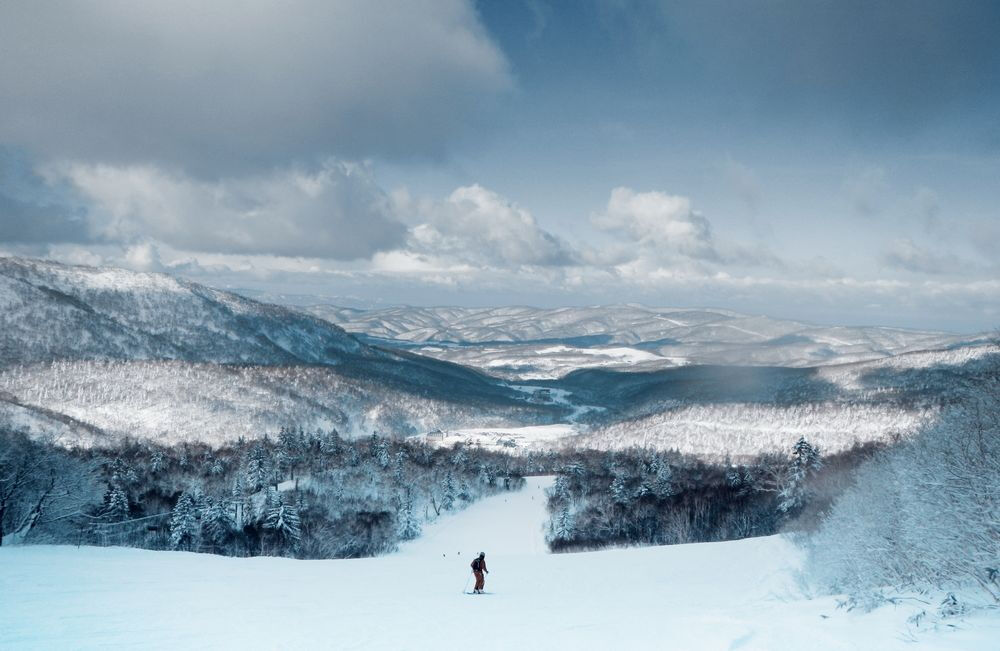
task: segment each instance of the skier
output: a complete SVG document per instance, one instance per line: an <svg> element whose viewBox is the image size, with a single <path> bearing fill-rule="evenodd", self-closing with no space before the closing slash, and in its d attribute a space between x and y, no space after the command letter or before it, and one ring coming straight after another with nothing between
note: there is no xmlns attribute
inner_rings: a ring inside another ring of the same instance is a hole
<svg viewBox="0 0 1000 651"><path fill-rule="evenodd" d="M484 573L488 574L489 573L486 567L485 556L485 552L480 552L479 556L472 561L471 565L473 574L477 578L473 592L475 594L483 594L483 589L485 580Z"/></svg>

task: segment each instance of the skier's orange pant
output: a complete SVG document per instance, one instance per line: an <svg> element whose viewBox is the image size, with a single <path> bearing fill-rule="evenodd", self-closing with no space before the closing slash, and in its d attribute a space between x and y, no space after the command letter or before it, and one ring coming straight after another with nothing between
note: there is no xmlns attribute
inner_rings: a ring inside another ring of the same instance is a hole
<svg viewBox="0 0 1000 651"><path fill-rule="evenodd" d="M474 576L475 574L476 580L474 590L482 590L484 586L485 577L483 571L474 571Z"/></svg>

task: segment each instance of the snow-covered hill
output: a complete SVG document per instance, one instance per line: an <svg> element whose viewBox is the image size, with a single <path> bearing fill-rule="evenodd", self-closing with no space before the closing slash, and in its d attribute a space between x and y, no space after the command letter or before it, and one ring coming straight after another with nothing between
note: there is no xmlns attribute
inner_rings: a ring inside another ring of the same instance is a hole
<svg viewBox="0 0 1000 651"><path fill-rule="evenodd" d="M483 308L435 308L401 307L365 311L319 304L306 310L372 340L410 346L427 355L480 368L501 376L522 379L556 378L578 368L605 367L650 370L686 364L804 366L867 360L918 350L943 348L983 339L954 334L883 327L823 326L712 309L655 308L633 305L544 309L525 307Z"/></svg>
<svg viewBox="0 0 1000 651"><path fill-rule="evenodd" d="M286 364L291 363L337 363L346 355L363 354L367 347L339 328L327 322L282 307L265 304L162 274L138 273L120 269L73 266L31 259L0 258L0 363L48 361L56 359L170 359L224 363Z"/></svg>
<svg viewBox="0 0 1000 651"><path fill-rule="evenodd" d="M358 560L302 561L274 558L231 558L189 553L106 548L32 546L0 548L0 649L208 648L385 649L609 649L746 650L943 649L964 650L994 649L1000 633L1000 620L994 614L957 619L937 628L910 626L906 619L926 607L915 601L865 614L837 610L835 597L811 597L798 580L802 554L787 539L772 537L717 543L551 555L542 547L545 478L531 478L523 492L487 498L426 528L424 536L390 556ZM465 595L472 555L487 552L487 595Z"/></svg>
<svg viewBox="0 0 1000 651"><path fill-rule="evenodd" d="M877 360L811 368L692 366L649 372L630 372L601 369L578 370L558 380L538 382L518 387L552 403L575 408L570 422L563 425L465 428L434 433L426 437L432 444L448 446L463 442L511 451L569 447L619 450L636 446L678 451L714 459L742 459L764 452L785 452L802 436L829 453L844 450L858 443L906 438L937 417L943 407L958 400L968 388L978 386L997 373L1000 362L1000 345L980 344L935 351L907 353Z"/></svg>
<svg viewBox="0 0 1000 651"><path fill-rule="evenodd" d="M107 434L176 441L198 438L213 442L272 433L285 424L368 433L373 429L403 434L441 426L471 426L485 422L550 420L557 408L528 404L523 394L480 372L412 353L369 346L327 321L279 306L265 304L162 274L137 273L120 269L73 266L22 258L0 258L0 425L68 441L91 442Z"/></svg>
<svg viewBox="0 0 1000 651"><path fill-rule="evenodd" d="M334 366L236 366L200 363L152 361L65 361L0 368L0 425L51 437L66 444L92 444L108 437L156 440L161 443L201 441L217 445L243 437L251 439L274 434L283 426L297 426L309 431L337 429L342 435L408 435L440 428L512 425L555 419L561 411L556 407L530 404L484 380L442 377L415 364L402 364L397 377L391 360L377 362L370 360L366 364L346 363Z"/></svg>

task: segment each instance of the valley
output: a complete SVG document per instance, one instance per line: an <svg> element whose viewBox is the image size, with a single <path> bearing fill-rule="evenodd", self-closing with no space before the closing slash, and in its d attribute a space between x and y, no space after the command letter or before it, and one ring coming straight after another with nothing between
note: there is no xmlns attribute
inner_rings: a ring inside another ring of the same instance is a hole
<svg viewBox="0 0 1000 651"><path fill-rule="evenodd" d="M639 445L715 458L727 454L740 458L785 448L804 434L829 451L908 434L933 417L962 382L974 382L998 350L988 336L969 337L881 328L826 328L720 312L640 308L490 309L400 308L379 312L312 310L330 318L344 318L340 325L284 307L265 304L166 276L8 258L0 261L4 327L0 333L0 418L6 426L70 444L88 445L128 437L165 443L201 440L219 443L262 436L286 425L362 437L374 431L393 437L422 437L437 446L465 442L517 453L584 445L604 450ZM821 365L806 365L814 356L801 346L806 340L828 346ZM706 363L723 349L739 364ZM511 372L524 359L532 371ZM681 356L660 356L680 346ZM786 364L774 365L776 350Z"/></svg>

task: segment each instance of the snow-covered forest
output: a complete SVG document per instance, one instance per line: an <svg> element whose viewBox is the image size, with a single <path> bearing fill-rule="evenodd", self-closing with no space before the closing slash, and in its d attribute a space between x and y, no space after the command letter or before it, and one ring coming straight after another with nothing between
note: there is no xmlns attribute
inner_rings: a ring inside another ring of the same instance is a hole
<svg viewBox="0 0 1000 651"><path fill-rule="evenodd" d="M292 421L309 430L336 428L347 436L364 435L376 430L402 436L436 429L480 425L500 425L551 420L562 411L557 407L529 403L513 399L499 400L492 396L456 395L418 383L397 383L373 373L355 374L336 366L259 366L157 361L62 361L27 366L15 365L0 370L0 416L3 412L5 395L23 411L35 406L73 419L31 423L10 415L9 426L26 425L39 434L55 430L66 443L91 444L128 437L166 442L197 441L219 444L275 431Z"/></svg>
<svg viewBox="0 0 1000 651"><path fill-rule="evenodd" d="M765 454L741 464L706 462L700 458L636 448L610 453L583 450L571 456L560 469L547 498L551 517L548 529L549 545L555 551L595 549L621 545L654 545L720 541L814 529L823 512L841 495L852 469L883 446L872 443L829 456L802 437L784 454Z"/></svg>
<svg viewBox="0 0 1000 651"><path fill-rule="evenodd" d="M976 387L966 389L965 399L952 407L915 436L884 449L860 466L853 483L823 517L819 531L808 539L809 565L814 576L831 592L849 594L850 604L869 608L912 591L956 591L975 596L971 602L952 596L946 605L955 615L975 604L1000 607L1000 403L1000 374L995 374Z"/></svg>
<svg viewBox="0 0 1000 651"><path fill-rule="evenodd" d="M240 440L219 448L195 442L169 446L127 441L111 447L68 448L6 431L0 435L0 545L23 542L91 544L197 551L236 556L266 555L305 558L336 558L370 556L393 550L400 541L417 538L423 524L487 495L521 488L528 461L474 449L443 450L380 436L343 440L334 430L309 432L285 427L272 439Z"/></svg>

